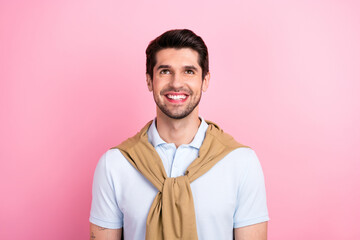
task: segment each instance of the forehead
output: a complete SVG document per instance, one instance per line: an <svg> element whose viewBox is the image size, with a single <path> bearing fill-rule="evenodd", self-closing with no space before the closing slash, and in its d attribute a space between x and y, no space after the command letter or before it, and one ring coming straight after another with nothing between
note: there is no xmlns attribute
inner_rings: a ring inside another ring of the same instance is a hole
<svg viewBox="0 0 360 240"><path fill-rule="evenodd" d="M172 48L165 48L167 49L163 49L156 53L156 65L169 65L173 66L180 65L194 65L199 66L198 61L199 56L198 52L190 48L182 48L178 49Z"/></svg>

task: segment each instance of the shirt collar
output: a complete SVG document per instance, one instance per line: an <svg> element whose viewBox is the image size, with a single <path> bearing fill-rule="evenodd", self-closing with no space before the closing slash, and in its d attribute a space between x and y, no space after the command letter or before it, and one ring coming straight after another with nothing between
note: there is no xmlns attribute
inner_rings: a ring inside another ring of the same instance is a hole
<svg viewBox="0 0 360 240"><path fill-rule="evenodd" d="M193 148L199 149L202 144L204 139L205 139L206 131L208 127L208 125L202 117L200 115L201 123L195 136L191 143L188 144L188 146L195 147ZM162 144L167 144L160 136L157 130L155 122L157 118L155 118L149 128L147 132L148 136L148 141L155 147L156 147Z"/></svg>

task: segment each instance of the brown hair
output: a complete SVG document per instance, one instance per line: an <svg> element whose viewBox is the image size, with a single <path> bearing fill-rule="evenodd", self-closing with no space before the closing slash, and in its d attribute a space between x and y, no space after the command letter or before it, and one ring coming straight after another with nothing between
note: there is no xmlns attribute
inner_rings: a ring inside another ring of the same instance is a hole
<svg viewBox="0 0 360 240"><path fill-rule="evenodd" d="M190 30L186 29L177 29L175 30L170 30L164 33L153 40L149 44L146 50L146 73L150 75L151 79L153 78L153 69L156 64L156 53L162 49L171 48L179 49L184 48L190 48L198 52L199 56L198 62L202 70L202 80L209 71L209 60L207 47L201 37L196 34Z"/></svg>

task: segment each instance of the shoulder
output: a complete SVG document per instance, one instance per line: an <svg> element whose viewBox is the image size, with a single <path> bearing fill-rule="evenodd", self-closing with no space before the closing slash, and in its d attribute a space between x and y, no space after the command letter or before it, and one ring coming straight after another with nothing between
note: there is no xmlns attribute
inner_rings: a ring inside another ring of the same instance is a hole
<svg viewBox="0 0 360 240"><path fill-rule="evenodd" d="M123 159L124 159L124 157L120 151L116 148L112 148L112 149L107 150L102 156L100 160L100 161L104 161L107 164L116 164Z"/></svg>
<svg viewBox="0 0 360 240"><path fill-rule="evenodd" d="M262 172L262 170L260 162L254 150L250 148L246 147L239 147L232 151L227 155L226 155L222 161L225 164L230 168L229 171L234 171L239 175L245 176L246 175L257 172Z"/></svg>
<svg viewBox="0 0 360 240"><path fill-rule="evenodd" d="M121 159L125 158L124 157L120 151L118 151L120 150L116 148L112 148L108 150L107 150L104 155L106 156L107 161L116 163L117 162Z"/></svg>
<svg viewBox="0 0 360 240"><path fill-rule="evenodd" d="M206 133L206 134L211 136L211 140L212 139L216 140L213 142L217 144L217 145L221 145L225 147L225 149L232 151L235 149L240 148L246 147L249 148L245 145L241 144L234 139L231 135L225 132L216 124L210 121L207 121L208 125L209 125L207 130Z"/></svg>
<svg viewBox="0 0 360 240"><path fill-rule="evenodd" d="M258 161L257 155L256 154L254 150L248 147L238 147L229 153L225 158L231 159L245 163L251 162Z"/></svg>
<svg viewBox="0 0 360 240"><path fill-rule="evenodd" d="M126 159L120 151L119 149L113 148L115 149L110 149L105 152L101 157L98 162L97 167L98 169L102 169L107 172L113 172L123 168L127 161Z"/></svg>

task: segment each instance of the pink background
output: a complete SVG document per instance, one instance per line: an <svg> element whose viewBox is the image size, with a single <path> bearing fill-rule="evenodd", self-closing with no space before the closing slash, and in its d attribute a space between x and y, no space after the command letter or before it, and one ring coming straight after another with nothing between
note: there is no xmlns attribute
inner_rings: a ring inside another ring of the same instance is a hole
<svg viewBox="0 0 360 240"><path fill-rule="evenodd" d="M200 111L202 116L217 123L241 142L254 148L259 156L265 174L270 217L269 240L284 239L298 240L309 239L360 239L360 173L360 5L358 1L249 1L141 1L131 3L127 1L47 1L43 0L25 1L0 1L0 192L0 239L88 239L89 215L93 172L99 158L106 150L132 135L155 116L155 105L145 83L145 49L149 41L168 29L179 28L190 28L203 37L209 48L211 79L209 90L203 96Z"/></svg>

